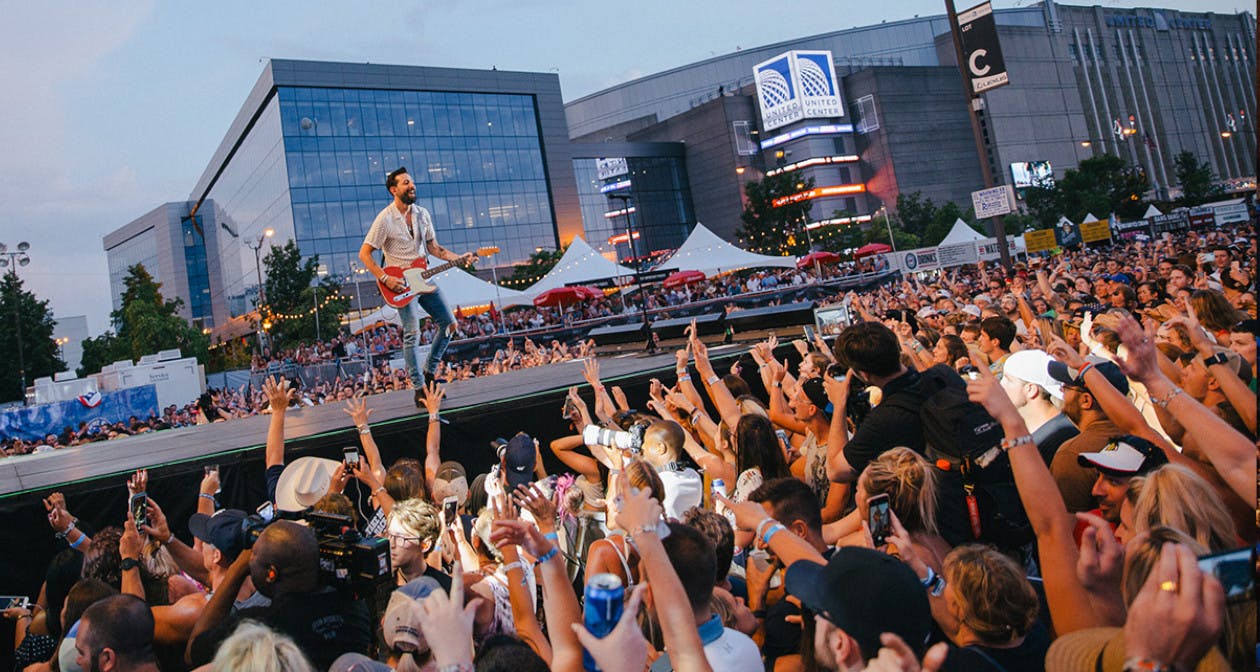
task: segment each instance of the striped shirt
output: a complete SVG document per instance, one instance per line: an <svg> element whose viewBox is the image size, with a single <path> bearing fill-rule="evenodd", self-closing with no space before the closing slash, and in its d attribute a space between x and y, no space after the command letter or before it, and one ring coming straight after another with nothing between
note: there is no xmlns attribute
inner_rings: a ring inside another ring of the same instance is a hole
<svg viewBox="0 0 1260 672"><path fill-rule="evenodd" d="M437 240L431 216L427 209L414 204L410 206L415 233L413 234L404 217L391 201L375 218L363 242L384 253L385 266L409 267L415 259L425 256L425 243Z"/></svg>

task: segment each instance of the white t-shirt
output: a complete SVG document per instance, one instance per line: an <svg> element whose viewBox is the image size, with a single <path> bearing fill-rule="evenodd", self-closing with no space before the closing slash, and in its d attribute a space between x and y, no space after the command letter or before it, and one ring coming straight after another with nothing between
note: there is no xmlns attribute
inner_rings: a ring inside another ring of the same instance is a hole
<svg viewBox="0 0 1260 672"><path fill-rule="evenodd" d="M701 504L703 496L703 479L694 469L687 468L679 470L665 470L658 472L665 489L665 500L662 504L665 517L681 520L684 511Z"/></svg>

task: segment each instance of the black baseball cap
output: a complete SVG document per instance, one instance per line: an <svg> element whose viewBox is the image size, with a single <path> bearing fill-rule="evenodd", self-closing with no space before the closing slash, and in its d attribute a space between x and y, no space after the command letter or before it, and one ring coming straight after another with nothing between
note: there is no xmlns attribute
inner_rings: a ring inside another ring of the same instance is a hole
<svg viewBox="0 0 1260 672"><path fill-rule="evenodd" d="M212 545L222 553L229 562L235 560L245 546L245 535L242 524L247 516L246 512L234 509L222 509L211 515L196 513L189 518L189 531L194 537Z"/></svg>
<svg viewBox="0 0 1260 672"><path fill-rule="evenodd" d="M1104 376L1109 383L1123 394L1127 395L1130 389L1128 380L1118 366L1112 362L1096 358L1090 358L1093 368ZM1056 360L1047 363L1047 373L1053 379L1069 387L1088 390L1087 386L1077 382L1080 371Z"/></svg>
<svg viewBox="0 0 1260 672"><path fill-rule="evenodd" d="M833 411L826 391L822 377L812 377L801 382L801 388L806 397L822 412L830 415Z"/></svg>
<svg viewBox="0 0 1260 672"><path fill-rule="evenodd" d="M528 435L522 432L512 437L506 444L504 458L504 465L506 472L506 478L510 492L520 485L527 484L533 481L537 455L533 439Z"/></svg>
<svg viewBox="0 0 1260 672"><path fill-rule="evenodd" d="M859 643L864 660L868 661L876 656L881 647L880 636L885 632L896 634L914 650L916 659L924 653L925 645L932 628L932 619L926 590L914 572L900 560L881 552L861 547L843 547L835 550L826 566L803 560L793 563L786 572L786 590L805 606L843 630Z"/></svg>

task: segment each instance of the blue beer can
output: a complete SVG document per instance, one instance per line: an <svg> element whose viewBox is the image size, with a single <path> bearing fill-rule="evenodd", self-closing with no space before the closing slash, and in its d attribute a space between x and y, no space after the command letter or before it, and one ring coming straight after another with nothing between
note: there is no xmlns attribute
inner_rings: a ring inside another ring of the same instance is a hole
<svg viewBox="0 0 1260 672"><path fill-rule="evenodd" d="M596 637L603 638L612 632L622 616L625 594L625 589L620 578L614 574L604 573L593 576L585 587L583 613L585 627ZM588 652L583 650L583 668L589 672L598 672L600 669Z"/></svg>

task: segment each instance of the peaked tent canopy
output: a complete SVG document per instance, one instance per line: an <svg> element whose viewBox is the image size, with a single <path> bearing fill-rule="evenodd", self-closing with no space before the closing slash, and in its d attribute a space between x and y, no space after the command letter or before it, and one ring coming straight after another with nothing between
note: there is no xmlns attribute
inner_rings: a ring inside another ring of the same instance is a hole
<svg viewBox="0 0 1260 672"><path fill-rule="evenodd" d="M1087 213L1081 223L1086 223L1100 221L1091 213Z"/></svg>
<svg viewBox="0 0 1260 672"><path fill-rule="evenodd" d="M587 282L605 278L634 275L633 270L610 261L594 249L580 237L575 237L561 258L549 272L528 288L520 292L511 300L505 299L505 305L529 304L534 297L548 290L574 283Z"/></svg>
<svg viewBox="0 0 1260 672"><path fill-rule="evenodd" d="M937 245L944 246L985 240L985 236L976 231L964 221L959 218L955 222L948 235Z"/></svg>
<svg viewBox="0 0 1260 672"><path fill-rule="evenodd" d="M1142 217L1144 219L1149 219L1164 214L1153 205L1149 205Z"/></svg>
<svg viewBox="0 0 1260 672"><path fill-rule="evenodd" d="M731 271L744 268L771 267L795 268L797 258L790 256L785 257L756 254L742 249L722 239L702 224L697 223L687 240L669 257L656 267L661 268L668 268L680 270L696 270L711 276L721 271Z"/></svg>
<svg viewBox="0 0 1260 672"><path fill-rule="evenodd" d="M500 302L504 305L515 305L523 293L516 290L500 287L476 277L460 268L451 268L433 277L431 281L441 289L445 301L452 311L459 307L483 306L487 304ZM430 266L443 262L430 258Z"/></svg>

